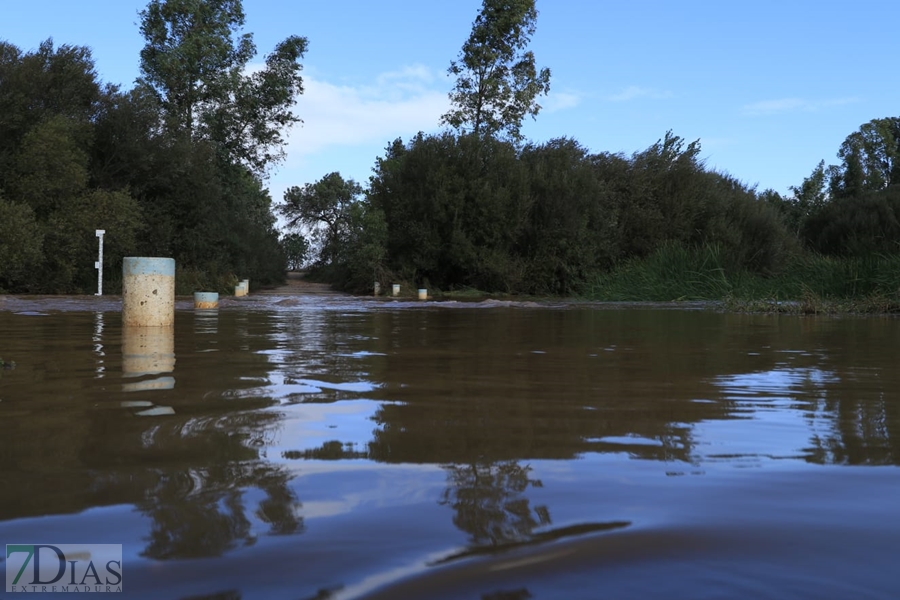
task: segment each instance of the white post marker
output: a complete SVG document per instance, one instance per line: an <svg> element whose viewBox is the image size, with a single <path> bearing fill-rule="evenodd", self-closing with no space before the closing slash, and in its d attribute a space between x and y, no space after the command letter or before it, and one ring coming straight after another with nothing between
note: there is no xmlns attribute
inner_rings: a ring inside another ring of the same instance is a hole
<svg viewBox="0 0 900 600"><path fill-rule="evenodd" d="M98 271L98 291L95 295L102 296L103 270L103 237L105 233L105 230L95 230L95 234L99 239L99 244L98 261L95 262L95 267Z"/></svg>

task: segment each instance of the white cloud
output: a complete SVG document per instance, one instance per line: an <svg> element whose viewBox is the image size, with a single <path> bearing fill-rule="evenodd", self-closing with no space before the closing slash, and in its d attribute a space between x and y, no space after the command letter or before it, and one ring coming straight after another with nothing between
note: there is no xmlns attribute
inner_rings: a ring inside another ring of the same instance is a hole
<svg viewBox="0 0 900 600"><path fill-rule="evenodd" d="M844 105L858 102L858 98L853 97L830 99L815 101L798 98L785 98L761 101L743 106L742 111L745 115L754 116L769 115L790 112L814 112L831 107Z"/></svg>
<svg viewBox="0 0 900 600"><path fill-rule="evenodd" d="M329 146L353 146L374 141L383 142L399 135L409 136L421 130L426 131L438 129L440 116L448 110L449 102L446 90L435 89L432 85L436 78L432 72L420 65L413 65L394 72L383 73L377 77L375 85L346 86L333 84L323 80L309 77L304 78L304 92L298 99L294 111L305 123L293 128L288 135L288 157L314 154Z"/></svg>
<svg viewBox="0 0 900 600"><path fill-rule="evenodd" d="M581 103L581 96L575 93L565 92L553 92L551 91L544 102L544 109L549 113L560 111L576 107Z"/></svg>
<svg viewBox="0 0 900 600"><path fill-rule="evenodd" d="M408 140L419 131L436 131L440 129L439 119L449 108L448 87L441 74L421 65L409 65L394 71L382 73L368 82L355 85L342 85L330 82L312 68L304 72L304 93L298 97L293 112L305 122L293 126L286 134L286 160L274 169L267 183L274 203L281 202L285 189L313 182L334 170L363 184L375 161L390 141L399 137Z"/></svg>
<svg viewBox="0 0 900 600"><path fill-rule="evenodd" d="M611 95L607 99L614 102L622 102L640 98L659 99L669 98L673 96L672 92L668 91L663 91L652 88L648 88L637 86L629 86L617 94Z"/></svg>

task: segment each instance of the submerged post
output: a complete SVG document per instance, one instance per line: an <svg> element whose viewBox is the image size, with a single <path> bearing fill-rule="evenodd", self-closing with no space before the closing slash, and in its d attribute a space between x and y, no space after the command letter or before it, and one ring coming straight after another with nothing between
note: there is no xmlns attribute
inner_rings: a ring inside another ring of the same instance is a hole
<svg viewBox="0 0 900 600"><path fill-rule="evenodd" d="M145 257L125 257L123 264L123 325L143 327L168 327L174 324L175 261L171 258Z"/></svg>
<svg viewBox="0 0 900 600"><path fill-rule="evenodd" d="M103 237L105 233L105 230L101 230L95 230L95 234L99 239L99 244L98 259L95 263L95 267L98 271L98 291L95 295L102 296L103 272Z"/></svg>
<svg viewBox="0 0 900 600"><path fill-rule="evenodd" d="M197 309L213 309L218 308L218 292L194 292L193 296L194 298L194 307Z"/></svg>

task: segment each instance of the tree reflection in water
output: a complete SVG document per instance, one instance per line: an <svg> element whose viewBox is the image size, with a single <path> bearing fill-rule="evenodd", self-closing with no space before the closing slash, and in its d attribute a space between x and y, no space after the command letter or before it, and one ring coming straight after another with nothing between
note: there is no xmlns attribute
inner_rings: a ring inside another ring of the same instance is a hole
<svg viewBox="0 0 900 600"><path fill-rule="evenodd" d="M547 506L537 506L532 510L529 499L523 495L529 487L542 487L541 480L529 478L532 468L510 460L496 463L474 463L467 465L447 465L448 485L442 496L440 503L451 507L455 512L453 523L469 535L470 544L477 546L499 546L525 540L531 535L534 529L552 523Z"/></svg>
<svg viewBox="0 0 900 600"><path fill-rule="evenodd" d="M143 500L137 503L138 509L153 520L143 556L158 559L219 556L236 547L253 545L258 537L246 505L247 490L260 489L265 495L252 514L259 521L268 525L270 535L296 534L304 531L304 523L298 512L302 505L288 484L291 477L285 470L262 459L252 443L274 425L274 415L263 413L238 413L215 419L197 419L154 432L149 451L168 454L180 449L187 457L206 455L204 466L193 465L185 469L156 469L150 473L155 482L146 486Z"/></svg>

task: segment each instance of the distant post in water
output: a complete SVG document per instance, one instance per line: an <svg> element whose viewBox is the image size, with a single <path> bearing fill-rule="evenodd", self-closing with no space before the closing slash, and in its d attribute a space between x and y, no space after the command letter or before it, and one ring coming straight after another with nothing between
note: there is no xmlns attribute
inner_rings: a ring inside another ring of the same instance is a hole
<svg viewBox="0 0 900 600"><path fill-rule="evenodd" d="M145 257L125 257L123 263L123 325L145 327L168 327L174 324L175 261L171 258Z"/></svg>
<svg viewBox="0 0 900 600"><path fill-rule="evenodd" d="M240 280L235 287L235 297L242 297L248 295L249 291L249 279Z"/></svg>
<svg viewBox="0 0 900 600"><path fill-rule="evenodd" d="M94 231L99 240L99 244L98 259L95 263L95 267L98 271L98 291L95 295L102 296L103 272L103 237L106 231L98 229Z"/></svg>
<svg viewBox="0 0 900 600"><path fill-rule="evenodd" d="M194 292L193 296L194 298L194 307L197 309L213 309L218 308L218 292Z"/></svg>

